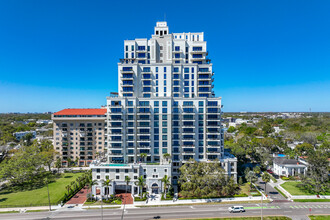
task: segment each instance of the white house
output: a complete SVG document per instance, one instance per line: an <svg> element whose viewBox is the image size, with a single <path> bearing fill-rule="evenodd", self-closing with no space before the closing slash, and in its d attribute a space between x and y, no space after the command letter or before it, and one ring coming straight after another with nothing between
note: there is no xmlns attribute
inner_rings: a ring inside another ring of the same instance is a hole
<svg viewBox="0 0 330 220"><path fill-rule="evenodd" d="M290 176L296 176L300 174L304 174L305 175L307 168L307 166L297 160L293 159L288 159L281 157L275 157L273 161L273 171L276 175L289 177Z"/></svg>

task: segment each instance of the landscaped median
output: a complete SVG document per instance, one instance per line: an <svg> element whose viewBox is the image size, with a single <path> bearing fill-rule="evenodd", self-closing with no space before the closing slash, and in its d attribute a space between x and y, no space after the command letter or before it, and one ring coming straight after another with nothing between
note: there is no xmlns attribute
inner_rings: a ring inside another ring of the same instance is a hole
<svg viewBox="0 0 330 220"><path fill-rule="evenodd" d="M330 215L311 215L308 217L312 220L329 220L330 219Z"/></svg>
<svg viewBox="0 0 330 220"><path fill-rule="evenodd" d="M9 188L8 189L4 189L0 191L0 208L16 207L39 206L49 206L48 200L47 185L43 186L43 187L31 190L18 191L14 191ZM71 182L76 180L76 178L83 175L83 173L64 173L61 177L57 179L53 182L49 183L49 187L50 201L52 205L56 205L60 203L64 196L67 191L65 187L71 183Z"/></svg>
<svg viewBox="0 0 330 220"><path fill-rule="evenodd" d="M228 218L224 217L226 218L210 218L194 219L185 219L188 220L259 220L262 218L260 217L234 217L230 218L226 217ZM291 218L283 216L264 216L263 219L266 220L291 220Z"/></svg>

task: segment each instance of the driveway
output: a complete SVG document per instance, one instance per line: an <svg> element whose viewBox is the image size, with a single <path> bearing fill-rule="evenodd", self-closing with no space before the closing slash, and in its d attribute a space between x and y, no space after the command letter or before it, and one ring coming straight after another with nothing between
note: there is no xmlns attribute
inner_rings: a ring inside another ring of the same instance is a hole
<svg viewBox="0 0 330 220"><path fill-rule="evenodd" d="M261 178L258 178L258 182L257 182L259 186L268 196L269 197L274 200L282 201L286 200L287 202L287 199L283 196L275 189L269 184L267 182L267 186L266 188L267 192L265 192L265 182L263 182Z"/></svg>

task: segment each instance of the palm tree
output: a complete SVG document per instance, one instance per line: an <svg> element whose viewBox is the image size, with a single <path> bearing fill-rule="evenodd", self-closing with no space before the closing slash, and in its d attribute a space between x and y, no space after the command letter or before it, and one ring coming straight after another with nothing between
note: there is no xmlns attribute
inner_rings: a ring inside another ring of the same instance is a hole
<svg viewBox="0 0 330 220"><path fill-rule="evenodd" d="M147 156L147 154L145 153L141 153L140 155L140 159L141 158L144 163Z"/></svg>
<svg viewBox="0 0 330 220"><path fill-rule="evenodd" d="M250 185L251 190L252 188L252 183L256 182L258 178L257 178L256 174L252 171L249 171L246 175L245 177L248 181L249 179Z"/></svg>
<svg viewBox="0 0 330 220"><path fill-rule="evenodd" d="M166 174L161 180L161 181L164 185L164 198L166 199L167 190L167 186L171 185L170 184L170 176L169 178Z"/></svg>
<svg viewBox="0 0 330 220"><path fill-rule="evenodd" d="M92 189L92 186L97 185L97 180L93 180L91 178L88 184L88 189Z"/></svg>
<svg viewBox="0 0 330 220"><path fill-rule="evenodd" d="M127 190L130 180L132 179L128 176L125 176L126 188L126 192L127 194Z"/></svg>
<svg viewBox="0 0 330 220"><path fill-rule="evenodd" d="M142 175L141 175L135 183L135 185L137 185L140 189L140 197L142 200L143 188L145 185L145 180Z"/></svg>
<svg viewBox="0 0 330 220"><path fill-rule="evenodd" d="M70 185L67 185L66 188L68 192L67 196L68 194L68 198L70 193L71 187Z"/></svg>
<svg viewBox="0 0 330 220"><path fill-rule="evenodd" d="M109 191L110 191L109 188L111 185L112 187L111 180L109 179L105 180L102 181L102 186L105 187L106 191L106 193L105 193L108 199Z"/></svg>
<svg viewBox="0 0 330 220"><path fill-rule="evenodd" d="M265 194L267 195L266 187L268 182L270 181L270 175L269 174L265 172L262 176L262 179L265 184Z"/></svg>

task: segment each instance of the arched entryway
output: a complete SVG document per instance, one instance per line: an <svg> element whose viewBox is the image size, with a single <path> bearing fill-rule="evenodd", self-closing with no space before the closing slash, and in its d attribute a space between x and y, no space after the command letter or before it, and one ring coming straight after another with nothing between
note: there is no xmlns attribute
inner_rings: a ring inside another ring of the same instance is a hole
<svg viewBox="0 0 330 220"><path fill-rule="evenodd" d="M153 183L151 188L152 190L152 194L159 194L159 187L157 183Z"/></svg>

